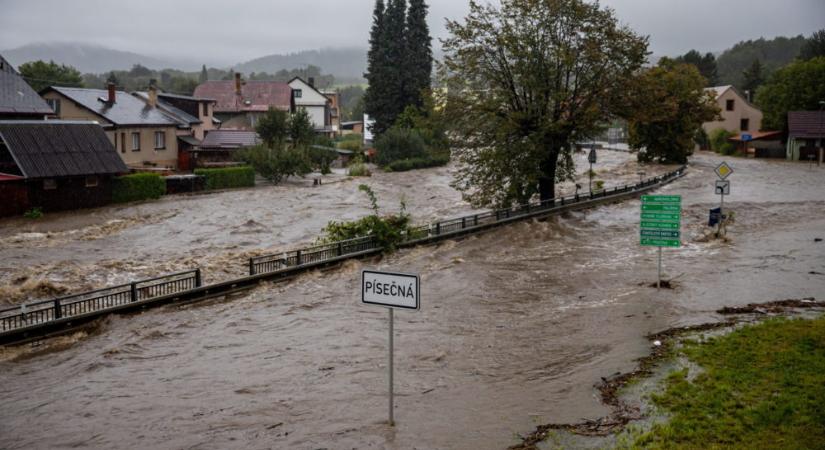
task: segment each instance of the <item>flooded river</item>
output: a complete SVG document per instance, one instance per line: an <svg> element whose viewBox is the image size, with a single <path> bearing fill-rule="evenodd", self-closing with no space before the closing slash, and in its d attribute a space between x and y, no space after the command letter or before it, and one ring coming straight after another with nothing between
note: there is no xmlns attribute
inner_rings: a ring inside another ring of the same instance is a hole
<svg viewBox="0 0 825 450"><path fill-rule="evenodd" d="M95 333L64 338L37 348L6 350L0 356L0 434L4 448L78 448L477 449L503 449L540 423L577 421L607 414L593 386L602 377L633 368L633 359L648 353L647 332L718 319L713 310L725 305L825 295L825 242L814 241L825 236L825 169L777 161L732 159L731 195L725 202L735 211L736 223L729 228L730 242L703 242L708 209L718 204L712 190L718 156L703 154L694 157L687 176L658 192L683 195L683 248L664 250L664 273L675 280L676 289L659 291L645 286L656 279L656 250L638 247L638 199L538 221L520 223L459 241L401 251L385 258L346 263L341 269L307 274L287 283L263 285L242 298L149 310L142 314L104 319ZM275 200L265 189L190 197L141 206L151 218L164 213L171 217L132 226L89 242L66 240L50 257L31 255L42 265L84 256L98 262L118 256L106 243L130 241L124 253L148 258L149 265L189 247L197 259L215 251L242 251L247 240L273 246L309 237L332 216L363 214L365 204L352 188L359 180L316 188L326 205L316 210L299 197ZM396 428L386 426L387 311L359 305L358 278L363 266L422 274L422 311L396 313ZM448 187L449 168L410 173L380 185L380 177L372 179L384 204L392 208L403 191L412 210L439 217L470 208ZM255 213L234 217L239 196L261 206L266 232L242 237L231 234ZM617 178L635 178L635 168L615 153ZM200 200L220 212L190 212L177 205ZM306 216L307 227L274 226L271 222L299 223L293 213ZM23 246L3 248L3 252L25 261ZM105 210L95 214L120 218L131 213ZM330 205L348 203L346 214Z"/></svg>

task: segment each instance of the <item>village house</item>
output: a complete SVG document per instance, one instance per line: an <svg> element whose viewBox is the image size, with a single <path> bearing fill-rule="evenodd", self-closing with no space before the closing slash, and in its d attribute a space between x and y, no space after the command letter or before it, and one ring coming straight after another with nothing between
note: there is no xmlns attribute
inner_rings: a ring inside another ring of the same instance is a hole
<svg viewBox="0 0 825 450"><path fill-rule="evenodd" d="M0 55L0 120L42 120L48 115L52 115L52 108L36 93L4 58Z"/></svg>
<svg viewBox="0 0 825 450"><path fill-rule="evenodd" d="M148 106L156 108L174 120L178 123L176 135L178 150L178 170L190 171L196 167L193 159L206 133L219 127L221 123L213 115L215 99L163 93L159 91L152 80L147 92L136 92L132 94L145 102Z"/></svg>
<svg viewBox="0 0 825 450"><path fill-rule="evenodd" d="M306 110L309 116L311 122L316 132L332 136L334 132L331 126L330 107L330 101L322 92L314 87L314 77L309 77L308 82L298 77L294 77L289 83L293 93L295 108L300 108Z"/></svg>
<svg viewBox="0 0 825 450"><path fill-rule="evenodd" d="M363 121L346 121L341 123L341 135L358 134L363 134Z"/></svg>
<svg viewBox="0 0 825 450"><path fill-rule="evenodd" d="M40 208L45 211L52 211L102 206L112 202L112 177L129 171L101 127L96 122L42 121L0 121L0 216L21 214L32 208Z"/></svg>
<svg viewBox="0 0 825 450"><path fill-rule="evenodd" d="M340 94L336 91L331 91L325 90L320 92L329 100L329 113L330 125L333 135L338 137L341 133L340 102Z"/></svg>
<svg viewBox="0 0 825 450"><path fill-rule="evenodd" d="M125 164L131 168L143 170L176 170L178 162L177 130L179 122L134 96L122 91L116 91L114 84L109 84L106 90L59 87L50 87L43 90L40 95L55 106L55 113L59 119L70 120L97 121L103 129Z"/></svg>
<svg viewBox="0 0 825 450"><path fill-rule="evenodd" d="M786 151L786 157L790 160L800 160L804 161L813 160L819 161L820 164L825 162L825 156L823 153L823 141L825 141L825 111L793 111L788 113L788 135Z"/></svg>
<svg viewBox="0 0 825 450"><path fill-rule="evenodd" d="M294 109L292 90L287 83L268 81L242 81L240 73L236 73L233 80L213 80L204 82L196 87L193 96L199 98L215 99L213 114L221 123L221 128L230 129L254 130L258 119L271 108L283 110L292 113Z"/></svg>
<svg viewBox="0 0 825 450"><path fill-rule="evenodd" d="M730 85L706 88L705 90L714 93L717 104L720 109L721 120L710 122L706 122L702 126L706 133L710 134L714 130L722 128L729 131L743 133L752 133L760 130L763 117L763 113L738 92L736 88Z"/></svg>

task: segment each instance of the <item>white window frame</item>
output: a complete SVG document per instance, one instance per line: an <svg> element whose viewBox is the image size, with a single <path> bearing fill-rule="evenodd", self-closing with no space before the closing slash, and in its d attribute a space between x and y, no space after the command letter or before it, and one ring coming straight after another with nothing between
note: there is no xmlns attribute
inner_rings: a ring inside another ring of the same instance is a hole
<svg viewBox="0 0 825 450"><path fill-rule="evenodd" d="M166 150L166 131L155 131L154 136L154 146L155 150Z"/></svg>
<svg viewBox="0 0 825 450"><path fill-rule="evenodd" d="M297 98L302 98L302 89L294 89L294 97Z"/></svg>
<svg viewBox="0 0 825 450"><path fill-rule="evenodd" d="M134 152L139 152L141 151L140 144L140 132L132 132L131 134L132 146L131 151Z"/></svg>

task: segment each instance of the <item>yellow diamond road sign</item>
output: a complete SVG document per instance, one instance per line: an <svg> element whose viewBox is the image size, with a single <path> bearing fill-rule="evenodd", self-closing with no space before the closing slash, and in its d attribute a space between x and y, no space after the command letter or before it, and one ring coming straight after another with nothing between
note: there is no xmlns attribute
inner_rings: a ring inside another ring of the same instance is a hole
<svg viewBox="0 0 825 450"><path fill-rule="evenodd" d="M715 171L719 178L723 180L725 180L729 175L733 173L733 169L725 162L723 162L718 166L716 167Z"/></svg>

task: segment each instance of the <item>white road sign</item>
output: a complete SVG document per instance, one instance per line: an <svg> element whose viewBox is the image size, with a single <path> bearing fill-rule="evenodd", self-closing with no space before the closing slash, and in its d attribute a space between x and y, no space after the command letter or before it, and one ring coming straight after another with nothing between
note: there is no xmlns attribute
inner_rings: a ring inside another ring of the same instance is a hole
<svg viewBox="0 0 825 450"><path fill-rule="evenodd" d="M375 271L369 270L362 270L362 303L382 306L399 309L408 309L416 310L420 309L420 280L418 275Z"/></svg>
<svg viewBox="0 0 825 450"><path fill-rule="evenodd" d="M715 186L715 193L718 195L730 195L730 181L726 180L717 180Z"/></svg>

